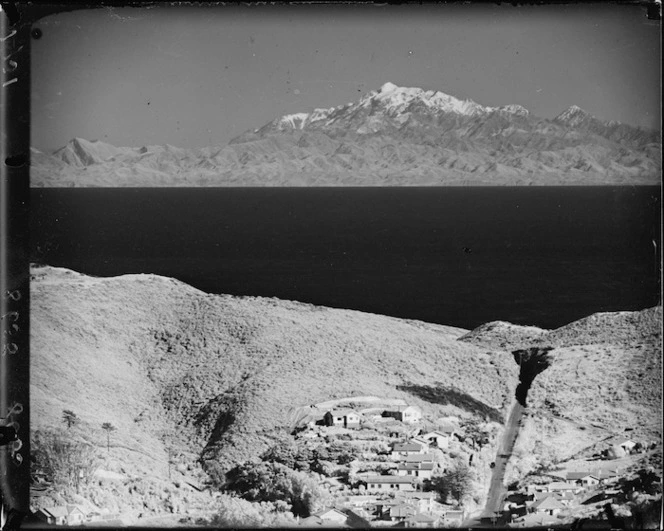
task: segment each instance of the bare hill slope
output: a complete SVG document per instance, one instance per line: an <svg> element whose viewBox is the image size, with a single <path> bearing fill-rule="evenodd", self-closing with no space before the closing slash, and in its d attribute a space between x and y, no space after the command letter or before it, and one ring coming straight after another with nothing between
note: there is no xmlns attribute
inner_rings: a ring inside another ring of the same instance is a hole
<svg viewBox="0 0 664 531"><path fill-rule="evenodd" d="M266 449L279 429L292 429L293 407L305 406L335 398L366 395L405 399L422 407L431 416L447 411L503 417L510 405L517 380L518 367L510 357L456 341L465 330L369 314L272 299L208 295L175 280L149 275L130 275L112 278L93 278L60 268L33 268L31 326L33 415L35 428L61 424L62 409L72 409L93 428L109 421L118 429L112 434L113 443L147 455L136 462L148 472L166 465L160 433L179 430L195 452L202 452L209 469L221 471ZM427 403L411 390L432 388L448 389L451 405ZM105 434L98 428L98 444L106 444Z"/></svg>
<svg viewBox="0 0 664 531"><path fill-rule="evenodd" d="M520 433L511 472L513 479L541 465L554 464L566 459L604 439L624 433L638 441L656 441L662 438L662 310L660 306L637 312L598 313L551 331L500 323L485 325L461 337L462 341L478 345L498 345L507 350L549 347L554 348L547 355L550 365L534 379L528 394L528 416Z"/></svg>
<svg viewBox="0 0 664 531"><path fill-rule="evenodd" d="M503 422L513 402L520 372L513 350L533 348L545 349L550 365L534 379L527 396L527 413L506 473L514 480L543 465L552 465L630 427L630 436L642 441L661 439L661 307L635 312L597 314L552 331L500 322L486 324L474 331L274 299L207 294L176 280L147 274L95 279L63 268L37 267L32 269L31 298L31 399L33 431L63 427L62 410L73 410L82 421L68 433L93 444L103 458L103 473L131 478L125 497L129 505L137 499L132 481L140 481L147 493L169 477L169 454L175 447L180 457L180 486L205 479L194 467L200 457L207 472L214 478L237 463L257 457L294 426L309 406L350 397L379 397L419 405L429 420L449 413ZM107 422L117 429L108 434L100 426Z"/></svg>

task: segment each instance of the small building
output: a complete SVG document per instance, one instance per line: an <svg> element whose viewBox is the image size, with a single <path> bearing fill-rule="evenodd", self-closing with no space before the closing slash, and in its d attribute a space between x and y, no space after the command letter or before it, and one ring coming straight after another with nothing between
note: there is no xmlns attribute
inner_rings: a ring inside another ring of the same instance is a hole
<svg viewBox="0 0 664 531"><path fill-rule="evenodd" d="M60 506L48 508L42 508L35 513L35 517L49 524L58 525L79 525L83 523L85 519L85 515L79 507L75 505L67 505L63 506Z"/></svg>
<svg viewBox="0 0 664 531"><path fill-rule="evenodd" d="M543 527L550 525L559 523L558 519L545 513L531 513L516 519L513 523L510 524L510 527L520 528Z"/></svg>
<svg viewBox="0 0 664 531"><path fill-rule="evenodd" d="M414 491L413 478L409 477L392 476L386 475L379 476L371 476L366 478L367 487L367 491L372 492L405 491Z"/></svg>
<svg viewBox="0 0 664 531"><path fill-rule="evenodd" d="M308 517L299 520L299 526L304 527L323 527L327 528L332 527L348 527L347 524L348 517L345 513L333 508L329 508L318 512Z"/></svg>
<svg viewBox="0 0 664 531"><path fill-rule="evenodd" d="M391 452L392 456L401 457L405 457L410 455L424 453L428 453L428 446L418 443L412 441L408 443L396 443L393 447Z"/></svg>
<svg viewBox="0 0 664 531"><path fill-rule="evenodd" d="M442 449L446 449L449 448L449 443L454 432L453 428L450 432L445 432L441 430L437 430L423 434L421 437L425 440L430 444Z"/></svg>
<svg viewBox="0 0 664 531"><path fill-rule="evenodd" d="M434 463L428 462L424 462L420 463L400 463L397 468L397 476L409 476L422 479L431 479L434 467Z"/></svg>
<svg viewBox="0 0 664 531"><path fill-rule="evenodd" d="M447 510L444 515L442 525L445 527L456 527L460 526L463 522L465 518L465 511L461 509Z"/></svg>
<svg viewBox="0 0 664 531"><path fill-rule="evenodd" d="M556 496L559 501L565 506L569 506L570 505L576 501L576 498L575 493L567 491L565 492L557 493Z"/></svg>
<svg viewBox="0 0 664 531"><path fill-rule="evenodd" d="M406 456L402 461L409 463L433 462L434 458L431 453L413 453Z"/></svg>
<svg viewBox="0 0 664 531"><path fill-rule="evenodd" d="M600 481L599 477L595 474L590 473L588 472L581 471L577 472L567 472L565 480L569 483L579 485L588 486L597 485Z"/></svg>
<svg viewBox="0 0 664 531"><path fill-rule="evenodd" d="M360 424L360 417L358 413L351 409L335 409L326 412L323 418L324 424L327 426L337 426L347 428L359 428Z"/></svg>
<svg viewBox="0 0 664 531"><path fill-rule="evenodd" d="M618 446L623 449L626 454L630 454L635 447L637 443L630 439L623 437L620 438L613 443L613 446Z"/></svg>
<svg viewBox="0 0 664 531"><path fill-rule="evenodd" d="M405 519L405 527L412 528L432 528L439 527L440 521L440 517L438 516L419 513Z"/></svg>
<svg viewBox="0 0 664 531"><path fill-rule="evenodd" d="M343 498L342 501L343 505L347 507L363 507L375 502L377 500L376 496L364 495L350 495Z"/></svg>
<svg viewBox="0 0 664 531"><path fill-rule="evenodd" d="M392 505L387 507L384 513L384 518L388 519L394 522L398 522L403 521L410 517L414 516L416 514L416 510L414 506L402 503Z"/></svg>
<svg viewBox="0 0 664 531"><path fill-rule="evenodd" d="M418 435L414 437L409 441L411 442L422 445L422 447L426 447L428 449L430 445L430 441L419 435Z"/></svg>
<svg viewBox="0 0 664 531"><path fill-rule="evenodd" d="M407 406L394 406L383 412L383 417L392 417L402 422L411 424L419 422L422 418L422 414L420 408L416 406Z"/></svg>
<svg viewBox="0 0 664 531"><path fill-rule="evenodd" d="M406 503L408 503L416 507L418 512L431 512L434 508L436 504L435 500L438 495L434 492L420 492L417 491L413 492L399 492L395 494L395 500L402 500Z"/></svg>
<svg viewBox="0 0 664 531"><path fill-rule="evenodd" d="M345 523L347 519L347 515L339 510L332 508L328 508L330 509L325 509L313 515L317 517L324 521L332 521L338 523Z"/></svg>
<svg viewBox="0 0 664 531"><path fill-rule="evenodd" d="M546 491L550 493L555 492L570 492L577 493L583 490L583 487L579 484L560 481L556 482L552 482L546 485Z"/></svg>
<svg viewBox="0 0 664 531"><path fill-rule="evenodd" d="M539 500L532 504L530 508L531 512L538 513L545 513L554 516L560 512L564 507L562 503L554 496L550 495L543 498Z"/></svg>

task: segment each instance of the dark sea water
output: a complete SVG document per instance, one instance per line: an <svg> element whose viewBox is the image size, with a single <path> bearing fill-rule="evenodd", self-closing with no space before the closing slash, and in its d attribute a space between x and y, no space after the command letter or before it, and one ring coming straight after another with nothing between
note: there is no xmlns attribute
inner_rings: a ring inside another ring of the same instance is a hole
<svg viewBox="0 0 664 531"><path fill-rule="evenodd" d="M461 188L229 188L207 189L33 189L31 197L32 261L70 268L90 275L103 276L142 272L174 277L207 292L275 297L470 328L494 319L553 328L598 311L634 310L652 306L660 302L660 187L465 187Z"/></svg>

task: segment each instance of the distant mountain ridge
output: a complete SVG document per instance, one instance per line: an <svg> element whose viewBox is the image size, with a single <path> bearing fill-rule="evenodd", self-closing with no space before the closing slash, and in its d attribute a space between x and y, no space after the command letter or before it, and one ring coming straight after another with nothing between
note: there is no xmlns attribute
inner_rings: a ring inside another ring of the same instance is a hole
<svg viewBox="0 0 664 531"><path fill-rule="evenodd" d="M76 138L50 155L32 149L32 186L309 186L500 185L629 184L636 185L659 184L661 169L661 131L650 131L613 121L604 122L574 105L551 120L535 116L519 104L489 107L440 92L413 87L400 87L389 82L357 100L340 106L281 116L258 128L246 132L231 140L227 146L183 149L172 146L118 147L102 142Z"/></svg>

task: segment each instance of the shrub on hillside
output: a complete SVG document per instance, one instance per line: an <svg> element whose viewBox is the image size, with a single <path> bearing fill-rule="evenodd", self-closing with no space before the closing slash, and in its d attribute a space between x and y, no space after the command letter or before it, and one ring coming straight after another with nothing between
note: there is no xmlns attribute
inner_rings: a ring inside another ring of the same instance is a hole
<svg viewBox="0 0 664 531"><path fill-rule="evenodd" d="M246 500L264 502L286 502L279 505L286 510L290 509L296 516L307 517L321 508L324 504L326 496L314 479L302 472L297 472L279 463L262 463L247 462L232 469L226 475L227 480L226 489L239 495Z"/></svg>
<svg viewBox="0 0 664 531"><path fill-rule="evenodd" d="M312 457L314 461L327 461L339 464L340 465L346 465L350 463L361 455L361 451L353 445L341 442L332 442L334 443L314 449Z"/></svg>
<svg viewBox="0 0 664 531"><path fill-rule="evenodd" d="M442 502L446 503L450 497L457 502L461 503L465 497L469 494L472 486L470 468L464 463L458 463L453 469L447 472L443 476L437 477L433 477L429 483L425 484L426 488L437 492Z"/></svg>
<svg viewBox="0 0 664 531"><path fill-rule="evenodd" d="M81 485L85 485L89 483L97 467L97 460L94 449L91 445L72 439L69 434L61 430L53 431L43 431L37 430L32 434L31 449L32 473L42 477L47 481L58 487L74 487L78 490Z"/></svg>
<svg viewBox="0 0 664 531"><path fill-rule="evenodd" d="M311 465L313 458L313 454L312 450L306 447L300 447L291 439L281 441L270 448L260 456L261 460L267 462L273 462L282 464L291 469L301 471L306 471L310 470Z"/></svg>
<svg viewBox="0 0 664 531"><path fill-rule="evenodd" d="M252 503L242 499L227 495L222 495L218 500L218 511L211 519L200 519L196 521L197 525L211 526L216 528L271 527L293 527L295 522L291 514L282 510L278 504L266 502L258 503Z"/></svg>

